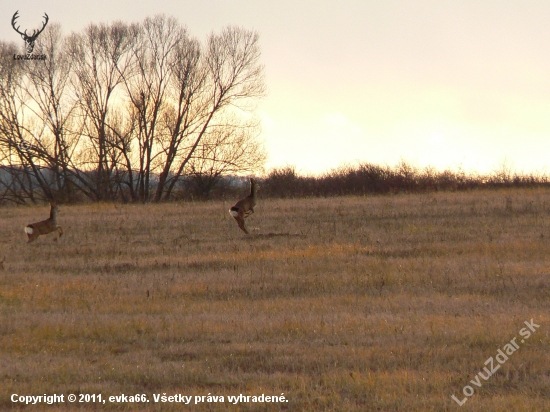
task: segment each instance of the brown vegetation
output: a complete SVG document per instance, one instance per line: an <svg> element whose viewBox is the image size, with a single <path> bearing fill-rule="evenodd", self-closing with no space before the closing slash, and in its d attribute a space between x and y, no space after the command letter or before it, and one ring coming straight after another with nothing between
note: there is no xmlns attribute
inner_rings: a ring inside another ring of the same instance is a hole
<svg viewBox="0 0 550 412"><path fill-rule="evenodd" d="M161 410L448 411L541 411L550 409L549 315L550 219L550 191L543 189L316 199L263 200L249 222L250 236L236 231L226 202L125 205L100 204L64 207L58 219L66 233L58 243L45 238L27 245L21 228L43 208L3 208L0 256L6 256L0 278L0 409L24 407L10 402L10 394L100 394L104 397L146 393L150 404L77 404L84 409L111 410ZM510 358L461 408L450 397L463 398L462 390L485 365L531 318L541 327ZM226 403L191 405L153 403L153 394L224 395ZM286 395L288 404L229 404L227 395ZM42 410L45 406L31 406L25 409Z"/></svg>
<svg viewBox="0 0 550 412"><path fill-rule="evenodd" d="M358 196L370 194L425 193L444 191L466 191L475 189L530 188L550 187L550 177L543 173L519 173L513 171L505 164L493 172L485 175L474 172L466 172L462 170L448 170L440 171L430 167L421 169L403 161L395 166L385 166L369 163L362 163L354 165L345 165L326 172L318 176L310 176L297 173L293 166L278 168L271 170L263 182L263 196L283 198L345 196L353 195Z"/></svg>

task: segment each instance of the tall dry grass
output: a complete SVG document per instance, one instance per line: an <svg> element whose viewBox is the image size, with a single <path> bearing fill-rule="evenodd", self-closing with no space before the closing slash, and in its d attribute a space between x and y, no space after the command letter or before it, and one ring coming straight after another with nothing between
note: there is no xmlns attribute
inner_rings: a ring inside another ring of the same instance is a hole
<svg viewBox="0 0 550 412"><path fill-rule="evenodd" d="M1 209L0 257L6 256L0 279L0 410L21 408L9 400L12 393L27 395L83 393L109 395L146 393L150 404L73 404L74 408L105 410L153 410L456 411L550 411L550 312L550 191L539 189L374 197L261 201L254 215L246 223L252 235L244 236L227 212L231 202L189 203L154 205L112 205L62 206L58 221L65 233L58 243L46 236L26 245L23 225L47 217L48 207ZM495 354L532 318L541 326L480 389L460 408L450 397L464 398L462 390ZM190 405L153 403L153 394L224 395L226 403ZM230 405L227 395L285 395L289 403ZM28 410L45 410L43 405L24 408ZM48 408L66 410L67 404Z"/></svg>

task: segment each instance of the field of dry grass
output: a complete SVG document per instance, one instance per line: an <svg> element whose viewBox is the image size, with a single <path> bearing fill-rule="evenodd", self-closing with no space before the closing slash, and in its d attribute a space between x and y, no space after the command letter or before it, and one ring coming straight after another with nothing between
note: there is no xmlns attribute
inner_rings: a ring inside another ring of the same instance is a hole
<svg viewBox="0 0 550 412"><path fill-rule="evenodd" d="M0 410L24 408L10 400L11 395L76 394L128 395L146 394L150 403L76 403L71 406L94 410L142 410L443 411L550 411L550 190L517 190L332 199L262 200L247 224L252 235L244 235L227 212L230 204L221 202L154 205L101 205L62 206L58 220L65 233L59 242L52 242L53 234L26 245L23 225L47 217L48 207L1 209L0 257L6 256L0 276ZM471 383L489 358L516 336L520 348L480 387ZM153 394L211 395L224 396L225 403L154 403ZM282 395L288 403L229 403L228 395ZM531 318L540 327L521 343L519 332ZM462 400L467 384L476 392L460 407L450 396ZM69 408L67 401L47 410ZM24 407L34 411L46 409L44 405Z"/></svg>

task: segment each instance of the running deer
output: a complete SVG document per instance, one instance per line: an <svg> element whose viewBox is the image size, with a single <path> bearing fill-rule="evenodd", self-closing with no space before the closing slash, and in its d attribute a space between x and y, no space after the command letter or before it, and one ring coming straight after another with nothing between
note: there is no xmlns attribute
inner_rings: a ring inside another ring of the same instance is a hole
<svg viewBox="0 0 550 412"><path fill-rule="evenodd" d="M259 187L254 179L250 178L251 188L250 195L238 201L229 211L230 215L234 217L238 224L239 228L247 234L250 234L247 230L244 225L244 219L254 212L254 208L256 205L256 193Z"/></svg>
<svg viewBox="0 0 550 412"><path fill-rule="evenodd" d="M59 211L59 207L55 201L50 201L50 215L49 219L27 225L24 230L27 236L27 243L33 242L35 240L41 235L48 234L52 232L57 231L58 234L54 240L55 241L62 236L63 232L62 227L57 225L57 215Z"/></svg>

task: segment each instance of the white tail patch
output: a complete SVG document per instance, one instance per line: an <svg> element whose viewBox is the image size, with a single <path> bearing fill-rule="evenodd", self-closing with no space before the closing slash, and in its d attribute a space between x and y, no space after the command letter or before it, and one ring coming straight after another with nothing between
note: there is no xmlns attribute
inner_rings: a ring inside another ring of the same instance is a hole
<svg viewBox="0 0 550 412"><path fill-rule="evenodd" d="M234 217L238 217L238 212L234 210L232 210L230 208L229 213Z"/></svg>
<svg viewBox="0 0 550 412"><path fill-rule="evenodd" d="M32 227L28 226L26 226L25 229L24 228L26 234L31 235L32 235L34 231Z"/></svg>

